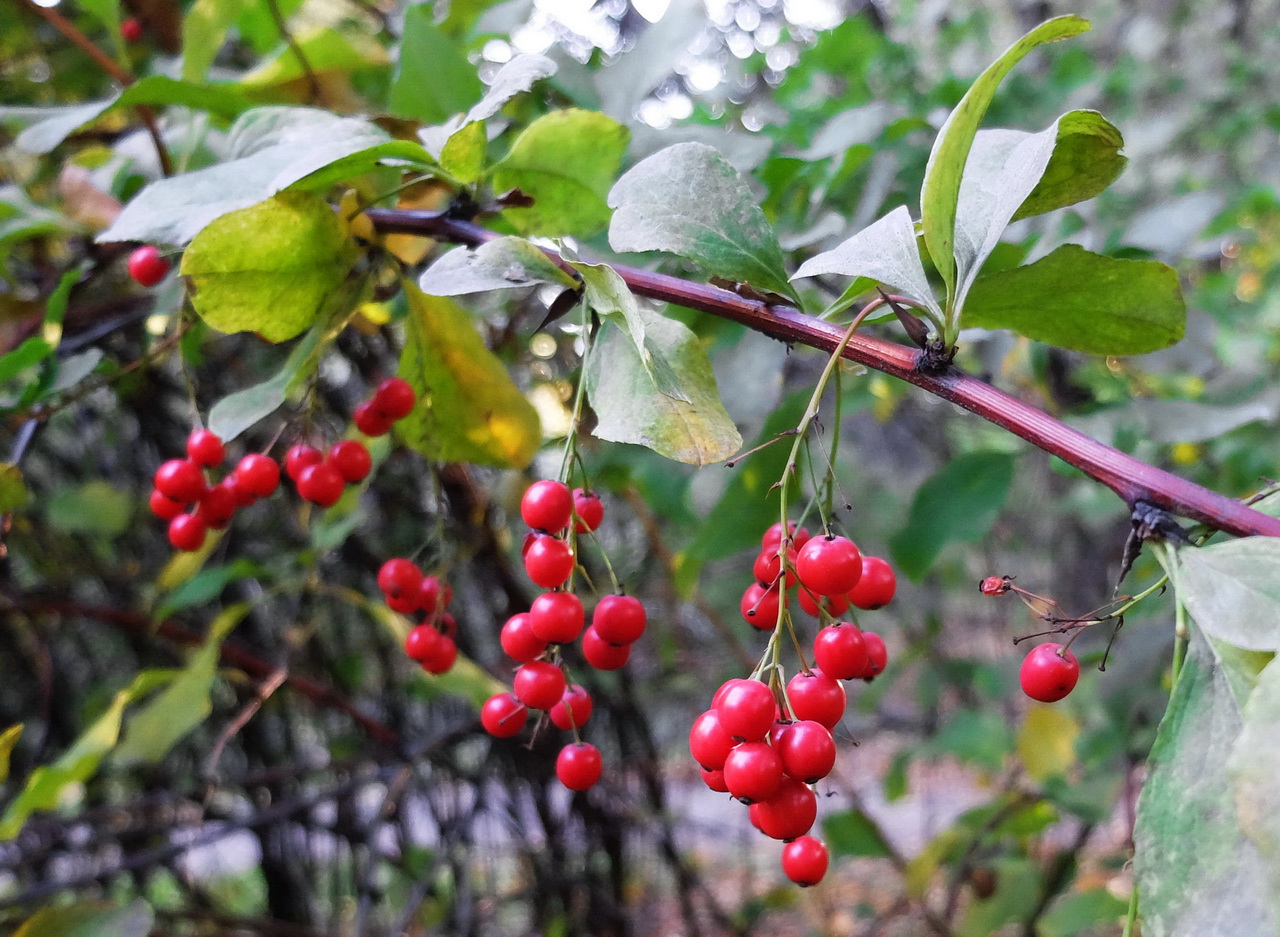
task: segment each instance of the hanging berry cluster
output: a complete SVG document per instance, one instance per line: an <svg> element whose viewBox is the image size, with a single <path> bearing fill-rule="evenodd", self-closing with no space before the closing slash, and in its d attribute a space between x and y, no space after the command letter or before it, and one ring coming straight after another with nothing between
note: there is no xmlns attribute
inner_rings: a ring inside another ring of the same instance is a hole
<svg viewBox="0 0 1280 937"><path fill-rule="evenodd" d="M571 590L578 536L594 532L603 520L604 506L596 494L551 480L532 483L521 499L521 515L530 528L522 553L526 572L536 584L548 590L535 598L528 612L514 615L503 626L499 640L504 651L517 665L512 692L495 694L482 706L482 726L494 737L507 738L518 734L527 722L529 710L541 711L557 729L574 733L574 740L562 749L557 759L557 776L570 790L583 791L597 783L604 765L598 748L580 739L580 731L592 714L593 702L588 690L569 681L560 648L581 638L580 650L587 663L597 670L619 670L629 659L631 647L644 633L648 616L639 599L617 592L601 597L595 607L588 627L582 600Z"/></svg>
<svg viewBox="0 0 1280 937"><path fill-rule="evenodd" d="M452 599L453 592L451 586L434 575L427 575L410 559L399 557L387 560L378 571L378 583L387 605L393 610L402 614L421 616L406 637L404 647L408 657L418 662L426 673L437 675L448 672L456 661L458 652L456 643L457 623L453 616L446 610Z"/></svg>

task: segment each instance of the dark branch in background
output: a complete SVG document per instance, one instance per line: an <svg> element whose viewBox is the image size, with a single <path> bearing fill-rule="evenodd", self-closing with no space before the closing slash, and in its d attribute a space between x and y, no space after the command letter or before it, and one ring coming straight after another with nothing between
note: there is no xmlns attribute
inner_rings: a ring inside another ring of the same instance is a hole
<svg viewBox="0 0 1280 937"><path fill-rule="evenodd" d="M135 76L123 68L55 8L42 6L32 0L18 0L19 4L49 22L58 32L88 55L101 70L123 87L127 87L135 82ZM159 129L154 110L146 105L136 105L136 110L154 144L163 175L173 176L173 165Z"/></svg>
<svg viewBox="0 0 1280 937"><path fill-rule="evenodd" d="M937 375L917 370L917 350L870 336L854 334L842 357L908 382L976 414L1070 464L1114 491L1132 509L1141 501L1237 536L1263 535L1280 537L1280 520L1134 458L1069 427L1045 413L980 380L950 367ZM634 293L729 319L788 344L800 344L831 353L840 343L844 329L787 307L769 305L717 287L626 266L614 267ZM474 247L501 235L481 227L428 211L369 209L366 213L380 232L425 235ZM549 250L548 255L559 262L559 256Z"/></svg>

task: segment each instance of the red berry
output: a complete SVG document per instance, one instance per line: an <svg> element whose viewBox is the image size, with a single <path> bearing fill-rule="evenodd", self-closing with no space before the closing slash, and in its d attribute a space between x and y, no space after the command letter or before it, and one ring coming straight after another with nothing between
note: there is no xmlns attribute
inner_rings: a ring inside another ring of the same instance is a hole
<svg viewBox="0 0 1280 937"><path fill-rule="evenodd" d="M541 480L529 486L522 498L521 507L521 514L526 524L532 528L555 534L569 525L573 508L573 498L569 489L562 482L551 480Z"/></svg>
<svg viewBox="0 0 1280 937"><path fill-rule="evenodd" d="M765 533L762 538L761 545L762 552L777 552L782 538L782 525L780 522L772 525ZM797 550L811 539L811 534L805 527L797 527L796 521L788 521L787 530L793 541L793 545Z"/></svg>
<svg viewBox="0 0 1280 937"><path fill-rule="evenodd" d="M589 627L583 632L581 648L584 658L595 669L605 671L617 670L624 666L630 655L631 645L616 645L608 643L596 633L593 627Z"/></svg>
<svg viewBox="0 0 1280 937"><path fill-rule="evenodd" d="M818 669L834 678L845 680L863 676L868 667L869 656L863 633L853 624L838 622L820 630L814 641L814 656Z"/></svg>
<svg viewBox="0 0 1280 937"><path fill-rule="evenodd" d="M575 594L566 592L546 592L534 599L529 612L533 633L549 643L567 643L576 639L582 632L585 620L585 615L581 602Z"/></svg>
<svg viewBox="0 0 1280 937"><path fill-rule="evenodd" d="M318 464L324 460L324 455L319 449L303 443L299 443L290 447L286 454L284 465L287 476L296 483L303 469L313 465Z"/></svg>
<svg viewBox="0 0 1280 937"><path fill-rule="evenodd" d="M151 287L162 281L170 270L170 262L161 256L157 248L152 245L144 245L133 251L128 261L128 273L140 286Z"/></svg>
<svg viewBox="0 0 1280 937"><path fill-rule="evenodd" d="M829 865L829 853L826 847L821 841L805 834L784 847L781 861L784 874L793 882L805 888L819 883L825 875Z"/></svg>
<svg viewBox="0 0 1280 937"><path fill-rule="evenodd" d="M143 24L136 18L131 17L124 20L120 23L120 30L123 40L128 43L133 43L139 41L143 34Z"/></svg>
<svg viewBox="0 0 1280 937"><path fill-rule="evenodd" d="M850 591L857 583L861 575L862 565L860 551L852 541L842 536L811 538L798 552L796 563L797 574L803 585L818 595L841 595Z"/></svg>
<svg viewBox="0 0 1280 937"><path fill-rule="evenodd" d="M776 627L779 613L780 593L777 584L767 587L753 581L745 591L740 603L740 609L743 619L757 629L771 631Z"/></svg>
<svg viewBox="0 0 1280 937"><path fill-rule="evenodd" d="M390 430L394 420L373 405L373 401L366 401L356 407L353 413L353 422L361 433L370 437L379 437L387 434Z"/></svg>
<svg viewBox="0 0 1280 937"><path fill-rule="evenodd" d="M773 748L763 742L753 741L739 744L727 756L723 770L725 781L731 795L747 804L766 799L774 794L780 786L784 776L780 758Z"/></svg>
<svg viewBox="0 0 1280 937"><path fill-rule="evenodd" d="M818 669L807 674L802 672L795 674L787 684L787 693L795 718L801 720L812 720L831 730L842 719L846 706L846 693L842 683Z"/></svg>
<svg viewBox="0 0 1280 937"><path fill-rule="evenodd" d="M439 609L446 607L452 596L452 590L448 585L443 583L435 576L423 576L417 590L416 603L416 608L428 616L433 616Z"/></svg>
<svg viewBox="0 0 1280 937"><path fill-rule="evenodd" d="M575 684L567 687L560 701L553 706L549 712L550 720L557 728L567 731L584 726L589 720L593 710L593 701L587 690Z"/></svg>
<svg viewBox="0 0 1280 937"><path fill-rule="evenodd" d="M717 714L714 709L705 712L695 719L689 732L689 747L694 760L705 770L721 770L728 755L735 745L734 741L721 725Z"/></svg>
<svg viewBox="0 0 1280 937"><path fill-rule="evenodd" d="M598 603L593 613L592 626L599 637L612 644L625 645L633 643L641 637L645 629L647 618L644 604L634 597L623 595L605 595Z"/></svg>
<svg viewBox="0 0 1280 937"><path fill-rule="evenodd" d="M440 675L449 671L456 661L458 652L455 641L442 633L432 646L429 655L420 662L422 667L426 672L436 675Z"/></svg>
<svg viewBox="0 0 1280 937"><path fill-rule="evenodd" d="M442 634L452 639L456 639L457 631L457 624L456 620L451 614L444 612L439 615L436 624Z"/></svg>
<svg viewBox="0 0 1280 937"><path fill-rule="evenodd" d="M781 569L781 564L776 549L761 552L756 559L753 566L753 573L757 581L766 585L773 584L778 579ZM787 589L795 585L795 578L794 565L796 558L796 552L794 548L788 548L787 553L788 566L785 585Z"/></svg>
<svg viewBox="0 0 1280 937"><path fill-rule="evenodd" d="M572 573L575 563L573 551L568 542L549 535L536 535L525 550L523 559L526 571L534 583L544 588L552 589L564 585Z"/></svg>
<svg viewBox="0 0 1280 937"><path fill-rule="evenodd" d="M1033 648L1023 661L1020 671L1020 682L1023 690L1030 698L1043 702L1056 702L1066 697L1076 686L1080 671L1079 661L1074 654L1058 643L1046 643Z"/></svg>
<svg viewBox="0 0 1280 937"><path fill-rule="evenodd" d="M884 671L887 664L887 650L882 638L874 632L864 631L863 638L868 654L868 664L865 672L860 675L863 679L870 680Z"/></svg>
<svg viewBox="0 0 1280 937"><path fill-rule="evenodd" d="M571 790L580 792L589 789L598 781L602 773L603 762L599 750L591 743L575 742L564 747L558 755L556 765L556 773L561 783Z"/></svg>
<svg viewBox="0 0 1280 937"><path fill-rule="evenodd" d="M207 531L207 526L204 520L196 514L180 514L169 522L168 538L172 546L177 550L189 552L196 551L203 545Z"/></svg>
<svg viewBox="0 0 1280 937"><path fill-rule="evenodd" d="M725 690L714 706L721 725L730 736L748 741L758 741L767 735L774 721L777 704L773 691L763 682L752 680L741 680Z"/></svg>
<svg viewBox="0 0 1280 937"><path fill-rule="evenodd" d="M1008 592L1011 587L1008 577L994 576L984 578L980 583L979 588L980 592L985 596L994 597L1002 595Z"/></svg>
<svg viewBox="0 0 1280 937"><path fill-rule="evenodd" d="M702 779L709 789L721 793L728 793L728 788L724 778L723 770L719 769L713 770L709 770L705 768L700 768Z"/></svg>
<svg viewBox="0 0 1280 937"><path fill-rule="evenodd" d="M165 462L157 469L153 479L155 489L174 500L187 504L197 501L208 488L201 468L195 463L189 460L172 459Z"/></svg>
<svg viewBox="0 0 1280 937"><path fill-rule="evenodd" d="M278 464L266 455L251 453L244 456L237 465L235 472L238 486L258 497L267 497L275 491L279 484L280 470Z"/></svg>
<svg viewBox="0 0 1280 937"><path fill-rule="evenodd" d="M896 591L896 577L892 568L888 562L879 557L864 555L861 560L862 568L858 583L847 593L848 601L858 608L866 610L878 609L891 601Z"/></svg>
<svg viewBox="0 0 1280 937"><path fill-rule="evenodd" d="M510 693L499 693L489 698L481 708L481 721L484 728L490 735L500 738L508 738L518 734L526 722L528 709Z"/></svg>
<svg viewBox="0 0 1280 937"><path fill-rule="evenodd" d="M326 461L305 467L299 475L296 486L298 493L301 497L322 507L330 507L340 499L345 486L342 474L332 463Z"/></svg>
<svg viewBox="0 0 1280 937"><path fill-rule="evenodd" d="M798 590L798 603L804 611L815 617L820 617L819 608L825 609L828 615L833 618L840 616L848 609L849 603L846 596L818 596L816 602L814 596L807 590L803 588Z"/></svg>
<svg viewBox="0 0 1280 937"><path fill-rule="evenodd" d="M777 790L771 797L751 804L749 814L752 823L769 837L781 840L793 840L807 833L812 828L817 816L817 800L813 791L805 783L788 777L783 779Z"/></svg>
<svg viewBox="0 0 1280 937"><path fill-rule="evenodd" d="M405 640L405 651L408 657L421 663L435 655L435 644L444 637L434 626L427 624L420 624L411 629Z"/></svg>
<svg viewBox="0 0 1280 937"><path fill-rule="evenodd" d="M237 493L233 487L223 481L207 490L199 502L197 512L210 528L223 529L228 525L239 505Z"/></svg>
<svg viewBox="0 0 1280 937"><path fill-rule="evenodd" d="M521 665L516 671L514 679L514 693L521 702L533 709L549 710L563 697L567 682L559 666L546 661L532 661Z"/></svg>
<svg viewBox="0 0 1280 937"><path fill-rule="evenodd" d="M189 435L186 446L189 459L201 467L211 467L221 464L225 457L225 446L218 435L207 429L200 429L194 431Z"/></svg>
<svg viewBox="0 0 1280 937"><path fill-rule="evenodd" d="M532 630L532 624L527 613L518 613L510 618L504 625L500 634L500 643L505 653L515 661L523 663L536 659L547 649L547 642L537 637Z"/></svg>
<svg viewBox="0 0 1280 937"><path fill-rule="evenodd" d="M409 415L412 411L416 398L413 388L406 380L396 377L383 380L376 388L371 402L376 409L393 421L401 419Z"/></svg>
<svg viewBox="0 0 1280 937"><path fill-rule="evenodd" d="M153 489L149 498L149 505L153 514L166 521L173 519L183 512L187 506L186 502L178 501L169 497L159 490Z"/></svg>
<svg viewBox="0 0 1280 937"><path fill-rule="evenodd" d="M416 597L424 576L413 562L405 558L393 558L384 562L380 568L377 577L378 587L389 597Z"/></svg>
<svg viewBox="0 0 1280 937"><path fill-rule="evenodd" d="M834 767L836 756L836 746L830 731L820 723L810 720L802 720L788 725L775 736L773 743L778 752L785 773L802 782L813 783L827 776Z"/></svg>
<svg viewBox="0 0 1280 937"><path fill-rule="evenodd" d="M366 446L358 440L345 440L332 445L327 460L337 469L345 483L358 483L368 476L372 467L372 459Z"/></svg>
<svg viewBox="0 0 1280 937"><path fill-rule="evenodd" d="M603 519L604 511L604 506L598 495L580 488L575 488L572 493L573 501L573 510L576 518L574 531L579 534L593 532L598 529Z"/></svg>

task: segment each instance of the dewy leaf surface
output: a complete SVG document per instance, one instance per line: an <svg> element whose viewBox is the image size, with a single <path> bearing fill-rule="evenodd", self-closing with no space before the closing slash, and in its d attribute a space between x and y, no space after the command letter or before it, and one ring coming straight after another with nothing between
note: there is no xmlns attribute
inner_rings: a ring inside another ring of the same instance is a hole
<svg viewBox="0 0 1280 937"><path fill-rule="evenodd" d="M927 165L921 196L922 224L926 246L947 288L949 307L957 279L954 250L956 212L962 176L973 140L1000 83L1018 62L1039 45L1075 36L1090 29L1088 22L1077 16L1061 16L1045 22L1017 41L980 75L947 119L935 140Z"/></svg>
<svg viewBox="0 0 1280 937"><path fill-rule="evenodd" d="M669 147L640 162L619 179L609 194L608 203L615 211L608 230L611 247L620 252L663 250L691 259L710 274L795 298L775 234L744 179L716 150L702 143L688 142Z"/></svg>
<svg viewBox="0 0 1280 937"><path fill-rule="evenodd" d="M1277 920L1271 910L1263 858L1238 825L1227 770L1228 760L1242 729L1241 713L1200 631L1193 630L1184 663L1148 760L1149 774L1138 801L1134 865L1144 937L1205 937L1209 935L1275 934Z"/></svg>
<svg viewBox="0 0 1280 937"><path fill-rule="evenodd" d="M556 264L537 246L522 238L507 236L488 241L473 250L463 247L455 248L439 258L422 275L419 285L425 294L437 296L452 296L550 283L567 288L577 287L576 281Z"/></svg>
<svg viewBox="0 0 1280 937"><path fill-rule="evenodd" d="M941 310L929 286L926 273L920 258L914 224L906 207L900 206L831 250L815 256L804 262L791 279L827 274L874 279L892 291L905 295L921 303L940 316Z"/></svg>
<svg viewBox="0 0 1280 937"><path fill-rule="evenodd" d="M209 325L224 332L255 331L276 342L296 336L313 324L328 306L351 271L358 254L336 213L321 196L305 192L285 192L257 205L222 216L203 229L184 252L180 272L191 280L193 306Z"/></svg>
<svg viewBox="0 0 1280 937"><path fill-rule="evenodd" d="M594 434L601 439L645 446L672 460L702 466L730 458L741 446L741 437L720 401L711 365L696 336L684 325L641 309L645 321L646 344L668 361L679 381L684 400L663 392L640 357L633 339L611 322L602 327L589 353L586 365L587 391L598 421Z"/></svg>
<svg viewBox="0 0 1280 937"><path fill-rule="evenodd" d="M588 236L600 230L610 219L606 198L626 150L630 131L602 113L568 108L548 114L531 123L512 145L507 155L493 167L491 182L496 192L517 188L536 199L532 207L507 209L503 214L520 232L545 236Z"/></svg>
<svg viewBox="0 0 1280 937"><path fill-rule="evenodd" d="M1280 540L1269 537L1247 537L1200 548L1183 548L1178 551L1179 571L1179 597L1206 634L1241 648L1258 651L1280 651Z"/></svg>
<svg viewBox="0 0 1280 937"><path fill-rule="evenodd" d="M1077 245L1065 244L1034 263L977 278L965 302L962 319L963 326L1010 330L1046 344L1096 355L1135 355L1170 346L1181 339L1185 330L1186 311L1176 270L1158 262L1121 259L1094 254Z"/></svg>
<svg viewBox="0 0 1280 937"><path fill-rule="evenodd" d="M1227 764L1227 772L1231 782L1237 818L1241 828L1264 858L1263 868L1272 915L1280 921L1280 747L1275 744L1275 731L1280 722L1280 666L1274 659L1259 675L1253 692L1243 710L1243 725Z"/></svg>
<svg viewBox="0 0 1280 937"><path fill-rule="evenodd" d="M448 462L468 462L520 469L528 465L541 443L541 429L536 411L512 381L503 363L486 347L469 314L450 299L426 295L408 281L403 285L410 309L407 325L407 341L398 374L414 387L419 401L413 412L396 426L404 441L430 459Z"/></svg>

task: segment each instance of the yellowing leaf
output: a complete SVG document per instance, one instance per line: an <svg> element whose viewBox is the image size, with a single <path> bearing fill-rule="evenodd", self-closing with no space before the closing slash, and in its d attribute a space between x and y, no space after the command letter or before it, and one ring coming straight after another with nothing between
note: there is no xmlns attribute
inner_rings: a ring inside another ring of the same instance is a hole
<svg viewBox="0 0 1280 937"><path fill-rule="evenodd" d="M411 415L396 425L405 442L431 459L448 462L456 461L516 468L528 466L542 441L537 412L512 381L505 366L487 347L466 311L448 298L428 296L407 280L403 285L410 309L407 321L407 342L398 373L413 386L420 399Z"/></svg>
<svg viewBox="0 0 1280 937"><path fill-rule="evenodd" d="M1075 742L1080 732L1080 727L1077 721L1059 708L1045 705L1036 705L1029 710L1020 727L1017 740L1017 752L1029 776L1037 782L1042 782L1051 777L1064 774L1076 763Z"/></svg>
<svg viewBox="0 0 1280 937"><path fill-rule="evenodd" d="M10 727L0 734L0 784L7 780L10 768L10 756L13 749L23 732L24 724L18 723Z"/></svg>

